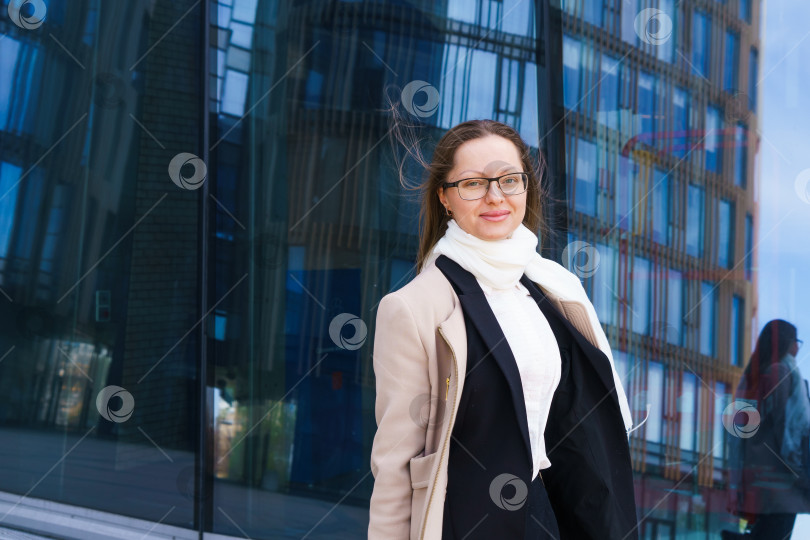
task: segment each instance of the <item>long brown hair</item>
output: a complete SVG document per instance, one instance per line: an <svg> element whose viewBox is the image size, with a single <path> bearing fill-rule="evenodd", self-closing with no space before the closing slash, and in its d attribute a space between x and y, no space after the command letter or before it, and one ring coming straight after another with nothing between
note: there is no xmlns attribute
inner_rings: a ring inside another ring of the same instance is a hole
<svg viewBox="0 0 810 540"><path fill-rule="evenodd" d="M427 178L420 187L422 198L420 212L419 248L417 258L417 273L421 271L427 257L434 245L445 233L449 219L438 197L438 190L446 180L449 173L453 169L456 151L465 142L490 135L500 136L512 142L518 151L523 169L528 175L526 210L523 223L529 229L542 237L549 233L543 210L543 201L548 195L548 189L542 181L546 163L540 153L535 157L518 132L509 125L493 120L485 119L467 121L456 125L447 131L436 144L431 161L427 168Z"/></svg>

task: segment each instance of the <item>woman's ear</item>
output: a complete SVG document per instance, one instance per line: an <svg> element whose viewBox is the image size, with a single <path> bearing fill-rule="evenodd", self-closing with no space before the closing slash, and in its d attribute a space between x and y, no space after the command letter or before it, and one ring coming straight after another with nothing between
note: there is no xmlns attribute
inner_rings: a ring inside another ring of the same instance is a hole
<svg viewBox="0 0 810 540"><path fill-rule="evenodd" d="M439 187L438 189L437 187L437 194L442 205L446 207L446 201L443 187Z"/></svg>

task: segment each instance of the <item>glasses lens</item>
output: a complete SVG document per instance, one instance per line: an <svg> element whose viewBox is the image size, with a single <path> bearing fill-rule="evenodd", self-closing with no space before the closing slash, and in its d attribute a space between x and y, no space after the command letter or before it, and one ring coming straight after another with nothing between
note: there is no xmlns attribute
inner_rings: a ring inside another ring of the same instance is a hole
<svg viewBox="0 0 810 540"><path fill-rule="evenodd" d="M474 178L462 181L458 186L459 194L463 199L470 200L480 198L486 194L487 188L487 181L484 179L478 179Z"/></svg>
<svg viewBox="0 0 810 540"><path fill-rule="evenodd" d="M527 181L525 173L514 173L500 178L499 183L501 190L508 195L514 195L522 193L526 190Z"/></svg>

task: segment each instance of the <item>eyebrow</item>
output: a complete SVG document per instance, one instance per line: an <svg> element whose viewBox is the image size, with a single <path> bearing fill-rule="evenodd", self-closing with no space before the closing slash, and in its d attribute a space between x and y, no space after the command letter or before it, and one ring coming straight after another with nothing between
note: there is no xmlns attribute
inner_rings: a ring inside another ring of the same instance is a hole
<svg viewBox="0 0 810 540"><path fill-rule="evenodd" d="M506 165L496 170L499 172L508 169L518 170L518 167L517 167L513 165ZM459 173L457 174L462 175L466 173L483 174L485 174L483 172L474 170L466 170Z"/></svg>

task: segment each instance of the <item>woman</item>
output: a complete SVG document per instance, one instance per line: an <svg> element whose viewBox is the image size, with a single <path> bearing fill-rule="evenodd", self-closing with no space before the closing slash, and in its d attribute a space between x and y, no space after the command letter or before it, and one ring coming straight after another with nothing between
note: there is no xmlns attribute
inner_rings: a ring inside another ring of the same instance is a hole
<svg viewBox="0 0 810 540"><path fill-rule="evenodd" d="M797 513L810 513L810 499L806 484L809 446L810 424L810 401L806 385L796 364L795 357L799 349L796 327L787 321L776 319L767 323L761 332L748 364L745 368L735 395L738 403L747 405L734 407L733 427L730 431L730 476L731 511L749 521L752 533L743 537L754 539L787 539L792 531Z"/></svg>
<svg viewBox="0 0 810 540"><path fill-rule="evenodd" d="M418 275L401 289L385 296L378 306L373 357L377 391L375 413L378 426L370 457L375 482L370 505L369 539L638 538L632 474L626 431L632 424L628 404L613 363L608 342L577 276L537 253L536 229L542 225L540 188L527 146L513 128L491 120L476 120L456 125L441 138L434 152L422 204Z"/></svg>

